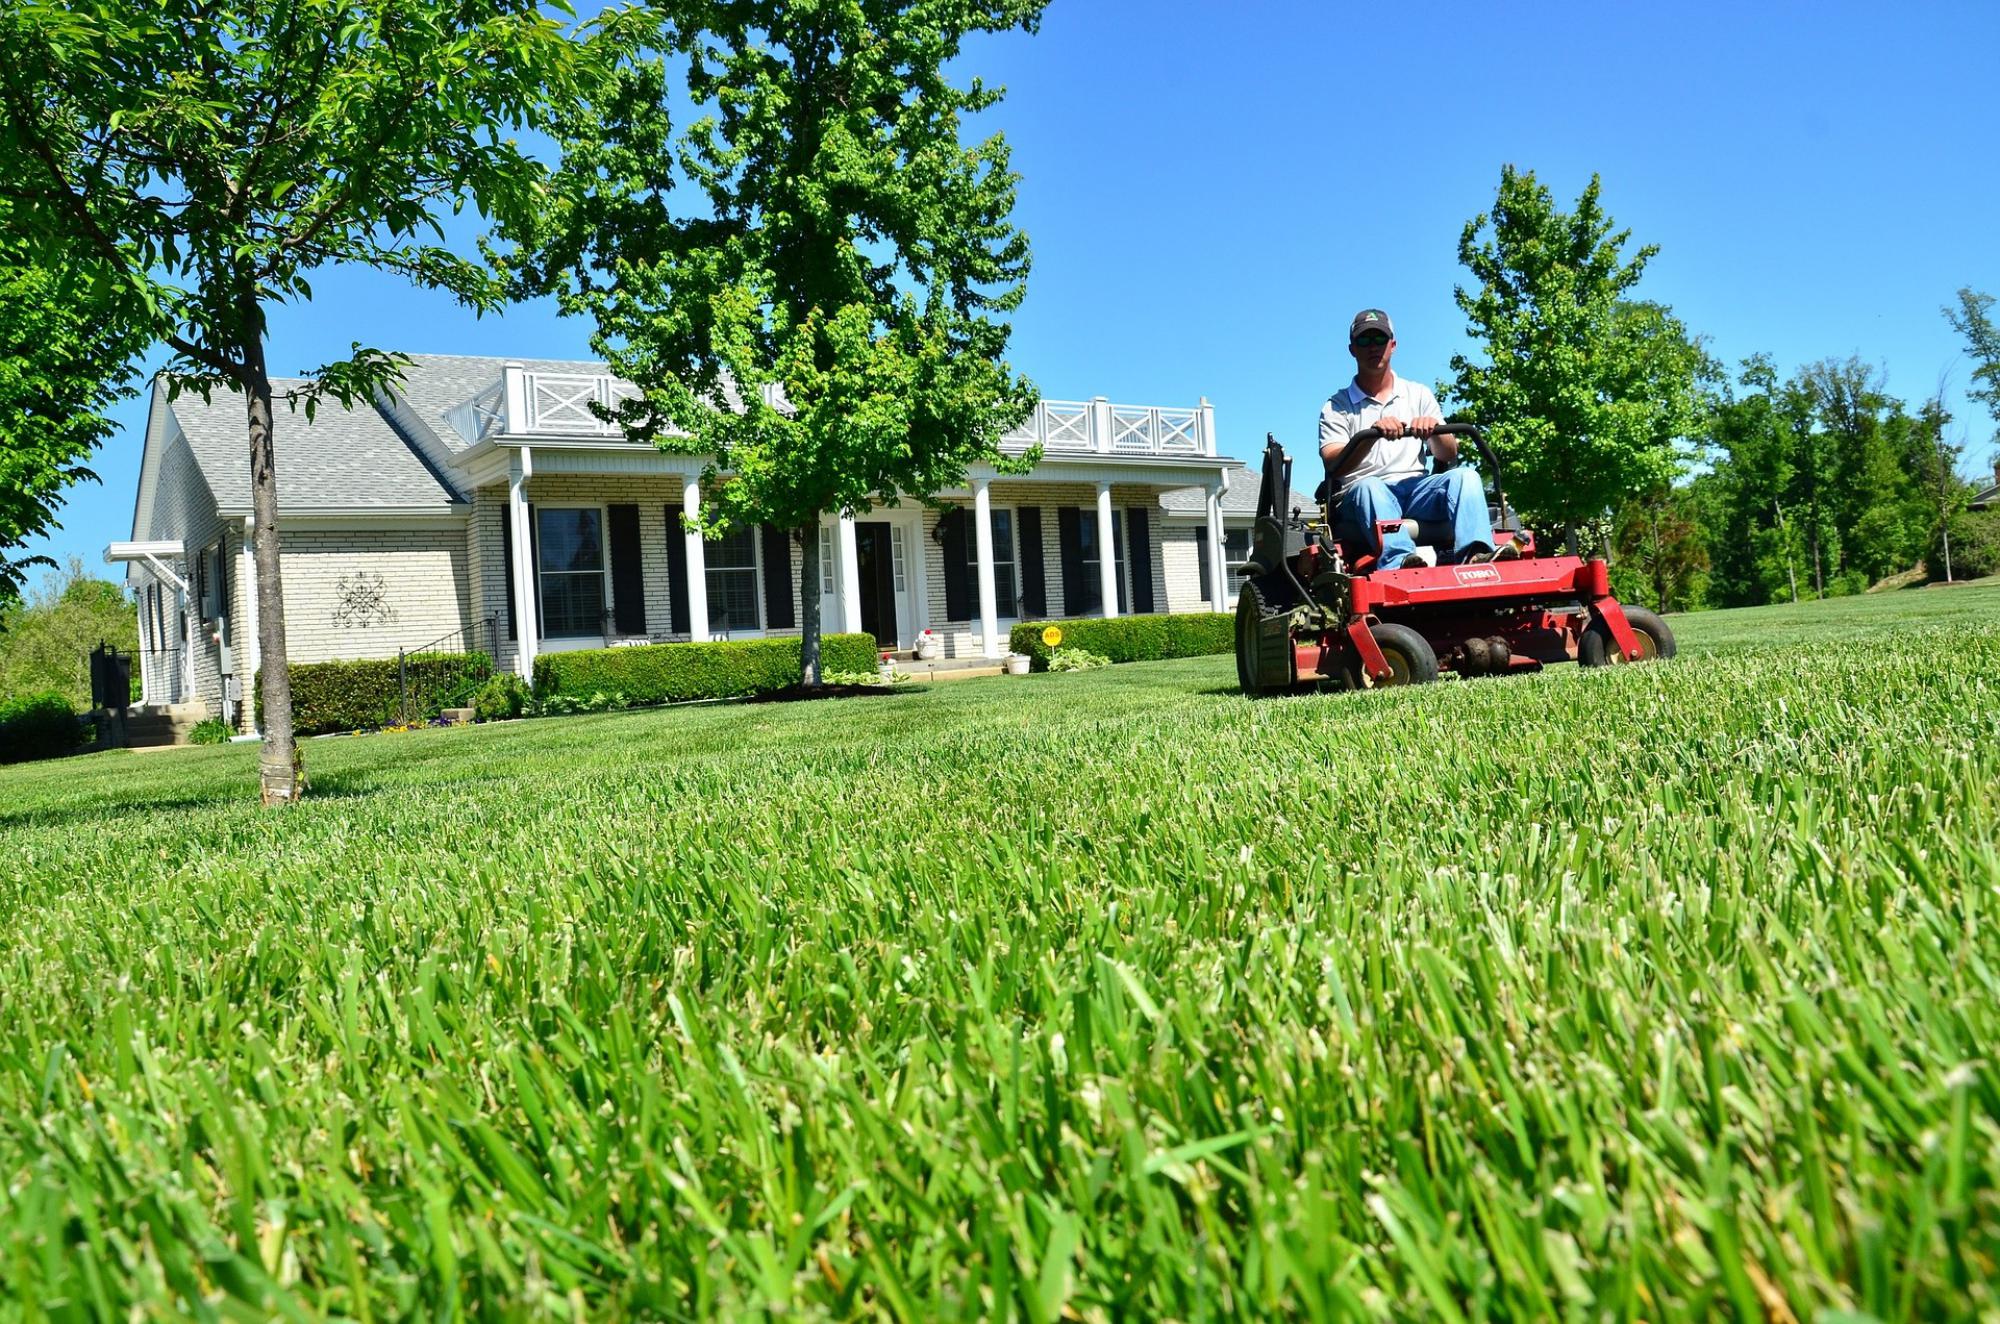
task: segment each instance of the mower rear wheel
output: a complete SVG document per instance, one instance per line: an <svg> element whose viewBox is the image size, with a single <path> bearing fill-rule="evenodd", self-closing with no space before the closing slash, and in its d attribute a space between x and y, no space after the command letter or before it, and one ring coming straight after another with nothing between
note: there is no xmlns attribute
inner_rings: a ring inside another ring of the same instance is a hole
<svg viewBox="0 0 2000 1324"><path fill-rule="evenodd" d="M1387 680L1368 677L1358 658L1347 665L1347 681L1349 689L1426 684L1436 681L1439 673L1438 660L1430 644L1419 632L1402 625L1384 622L1370 626L1370 631L1392 673Z"/></svg>
<svg viewBox="0 0 2000 1324"><path fill-rule="evenodd" d="M1666 660L1675 656L1676 644L1672 631L1658 615L1642 607L1624 606L1622 610L1637 639L1641 653L1640 661ZM1578 642L1578 663L1586 667L1624 664L1627 660L1616 645L1609 627L1601 616L1593 618Z"/></svg>
<svg viewBox="0 0 2000 1324"><path fill-rule="evenodd" d="M1269 576L1246 581L1239 595L1235 626L1236 657L1240 689L1248 696L1287 692L1297 678L1287 625L1280 625L1271 619L1289 611L1293 595L1272 584Z"/></svg>

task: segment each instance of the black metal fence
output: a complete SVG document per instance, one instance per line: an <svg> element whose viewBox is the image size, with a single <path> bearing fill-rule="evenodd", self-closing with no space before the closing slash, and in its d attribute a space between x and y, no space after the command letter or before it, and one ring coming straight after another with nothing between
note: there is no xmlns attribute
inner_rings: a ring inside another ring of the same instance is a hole
<svg viewBox="0 0 2000 1324"><path fill-rule="evenodd" d="M121 712L129 708L131 703L131 656L102 641L88 655L93 708Z"/></svg>
<svg viewBox="0 0 2000 1324"><path fill-rule="evenodd" d="M484 655L489 665L476 679L469 668L466 673L466 685L475 690L489 674L497 653L497 616L490 615L417 648L407 649L399 648L397 662L400 719L405 723L411 721L413 692L410 660L418 656L431 662L444 657L469 657L474 654ZM470 693L462 697L469 703Z"/></svg>

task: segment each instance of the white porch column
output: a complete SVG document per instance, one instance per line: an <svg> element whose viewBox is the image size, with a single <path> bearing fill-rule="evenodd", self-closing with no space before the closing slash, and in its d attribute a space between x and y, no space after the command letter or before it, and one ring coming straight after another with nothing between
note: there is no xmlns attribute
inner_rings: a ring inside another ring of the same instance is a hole
<svg viewBox="0 0 2000 1324"><path fill-rule="evenodd" d="M709 613L706 592L705 540L699 532L690 529L685 531L686 585L678 586L687 596L690 639L699 642L709 640ZM684 483L683 508L689 517L697 517L700 509L700 481L698 476L688 476Z"/></svg>
<svg viewBox="0 0 2000 1324"><path fill-rule="evenodd" d="M997 598L990 499L990 479L975 477L972 481L974 496L976 567L983 652L987 659L1000 659L1005 652L998 637Z"/></svg>
<svg viewBox="0 0 2000 1324"><path fill-rule="evenodd" d="M1221 493L1219 487L1210 487L1207 492L1206 508L1207 530L1207 543L1206 554L1209 559L1209 578L1211 586L1211 609L1216 612L1229 612L1226 569L1227 561L1224 545L1225 532L1220 503Z"/></svg>
<svg viewBox="0 0 2000 1324"><path fill-rule="evenodd" d="M1214 407L1206 397L1201 397L1199 407L1201 448L1201 454L1211 457L1218 455L1216 439Z"/></svg>
<svg viewBox="0 0 2000 1324"><path fill-rule="evenodd" d="M539 622L536 614L535 573L531 524L526 496L526 483L532 472L532 459L528 448L522 447L510 464L508 517L510 526L516 644L516 671L524 681L532 682L534 661L538 651Z"/></svg>
<svg viewBox="0 0 2000 1324"><path fill-rule="evenodd" d="M857 538L854 518L851 512L844 511L839 515L836 544L842 611L843 631L850 633L861 632L861 607Z"/></svg>
<svg viewBox="0 0 2000 1324"><path fill-rule="evenodd" d="M138 621L138 657L141 674L141 691L140 706L149 705L153 700L153 688L151 658L151 649L147 646L148 628L146 605L146 585L141 584L135 592L135 602Z"/></svg>
<svg viewBox="0 0 2000 1324"><path fill-rule="evenodd" d="M254 517L245 517L237 580L242 587L243 607L243 624L240 630L231 624L232 644L236 646L243 706L253 715L256 710L257 674L261 666L261 644L258 589L253 546L256 525Z"/></svg>
<svg viewBox="0 0 2000 1324"><path fill-rule="evenodd" d="M1097 498L1097 519L1103 616L1108 619L1118 616L1118 573L1115 553L1114 516L1109 482L1100 482L1096 484Z"/></svg>

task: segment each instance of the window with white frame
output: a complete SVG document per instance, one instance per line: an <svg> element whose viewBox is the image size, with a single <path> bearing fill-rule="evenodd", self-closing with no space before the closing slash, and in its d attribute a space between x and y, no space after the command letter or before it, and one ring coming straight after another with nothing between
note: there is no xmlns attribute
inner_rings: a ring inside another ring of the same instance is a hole
<svg viewBox="0 0 2000 1324"><path fill-rule="evenodd" d="M833 553L834 544L831 529L823 526L819 531L820 545L820 574L822 594L833 594L836 590L836 580Z"/></svg>
<svg viewBox="0 0 2000 1324"><path fill-rule="evenodd" d="M707 545L705 558L709 621L709 629L713 633L761 629L757 530L754 526L740 526Z"/></svg>
<svg viewBox="0 0 2000 1324"><path fill-rule="evenodd" d="M536 509L539 580L541 592L542 637L549 639L600 637L604 634L607 601L606 560L602 511L598 508L540 508Z"/></svg>
<svg viewBox="0 0 2000 1324"><path fill-rule="evenodd" d="M1084 612L1099 611L1103 609L1098 537L1099 526L1094 512L1085 509L1078 523L1080 560L1082 564ZM1124 531L1124 508L1113 508L1112 515L1114 572L1119 600L1118 609L1122 612L1129 611Z"/></svg>
<svg viewBox="0 0 2000 1324"><path fill-rule="evenodd" d="M1014 529L1014 511L1010 509L991 510L996 614L1002 618L1018 618L1018 578L1016 544Z"/></svg>
<svg viewBox="0 0 2000 1324"><path fill-rule="evenodd" d="M1248 576L1244 566L1250 551L1250 529L1246 527L1225 529L1223 557L1230 600L1234 600Z"/></svg>

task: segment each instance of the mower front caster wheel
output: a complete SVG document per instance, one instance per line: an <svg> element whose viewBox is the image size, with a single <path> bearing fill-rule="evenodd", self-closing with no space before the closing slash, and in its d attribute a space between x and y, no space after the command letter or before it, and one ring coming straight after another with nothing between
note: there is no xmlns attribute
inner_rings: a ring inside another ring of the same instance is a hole
<svg viewBox="0 0 2000 1324"><path fill-rule="evenodd" d="M1622 610L1637 639L1641 651L1640 661L1666 660L1675 656L1676 645L1672 631L1658 615L1642 607L1624 606ZM1578 663L1585 667L1623 664L1626 660L1616 645L1609 627L1601 617L1594 617L1578 642Z"/></svg>
<svg viewBox="0 0 2000 1324"><path fill-rule="evenodd" d="M1379 623L1369 628L1391 671L1389 679L1369 678L1358 658L1347 665L1347 688L1355 689L1424 684L1436 681L1439 671L1436 655L1428 641L1412 628L1392 623Z"/></svg>

